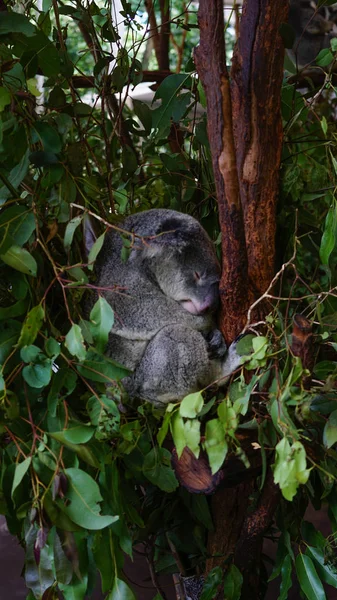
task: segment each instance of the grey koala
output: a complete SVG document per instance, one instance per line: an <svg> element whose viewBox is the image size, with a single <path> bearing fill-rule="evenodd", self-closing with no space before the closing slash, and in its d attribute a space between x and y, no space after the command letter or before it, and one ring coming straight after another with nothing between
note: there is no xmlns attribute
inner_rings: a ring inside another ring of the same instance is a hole
<svg viewBox="0 0 337 600"><path fill-rule="evenodd" d="M108 302L114 310L115 320L109 339L107 349L108 356L132 370L133 374L123 380L123 384L131 398L135 397L146 400L157 406L180 400L189 393L194 392L229 374L239 366L241 359L235 351L235 343L227 350L223 337L215 325L214 314L219 299L218 286L220 275L220 267L212 242L200 224L193 217L171 210L154 209L129 216L121 225L121 229L132 232L130 254L124 263L121 257L123 242L121 234L112 229L106 234L105 241L96 262L97 285Z"/></svg>
<svg viewBox="0 0 337 600"><path fill-rule="evenodd" d="M294 59L299 68L309 67L315 64L315 60L320 50L330 47L330 40L337 35L336 18L336 12L335 7L317 6L313 0L290 0L289 16L288 21L295 33L295 39L292 51L289 51L289 55Z"/></svg>

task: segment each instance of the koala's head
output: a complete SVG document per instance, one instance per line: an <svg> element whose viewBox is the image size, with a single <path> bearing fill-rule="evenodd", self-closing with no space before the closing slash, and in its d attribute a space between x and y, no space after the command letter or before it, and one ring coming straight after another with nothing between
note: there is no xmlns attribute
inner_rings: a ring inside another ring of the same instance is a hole
<svg viewBox="0 0 337 600"><path fill-rule="evenodd" d="M220 266L216 256L213 244L205 231L194 218L176 212L177 216L166 217L157 227L155 236L149 245L147 251L147 266L155 277L157 283L164 294L178 302L184 309L193 314L201 314L207 311L215 310L218 304L219 296L218 287L220 276Z"/></svg>

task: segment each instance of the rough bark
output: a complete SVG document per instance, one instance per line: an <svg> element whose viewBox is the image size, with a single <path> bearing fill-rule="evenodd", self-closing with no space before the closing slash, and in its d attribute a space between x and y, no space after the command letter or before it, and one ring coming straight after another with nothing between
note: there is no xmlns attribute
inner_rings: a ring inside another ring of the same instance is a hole
<svg viewBox="0 0 337 600"><path fill-rule="evenodd" d="M220 319L220 326L227 342L231 342L240 332L244 326L249 303L249 292L247 284L247 260L244 234L243 217L240 196L240 188L238 179L234 138L229 77L226 65L225 50L223 4L222 0L215 0L210 3L205 0L201 0L199 6L200 45L195 51L194 56L196 67L206 94L208 123L208 135L211 142L212 163L219 209L219 217L222 236L222 251L223 267L220 290L222 308Z"/></svg>
<svg viewBox="0 0 337 600"><path fill-rule="evenodd" d="M284 49L279 31L281 23L287 21L288 0L252 0L244 2L239 39L233 56L232 77L233 119L239 184L244 217L245 236L248 260L248 274L249 284L255 299L265 292L274 274L275 248L275 213L278 191L279 172L282 144L282 124L280 110L281 87L283 71Z"/></svg>
<svg viewBox="0 0 337 600"><path fill-rule="evenodd" d="M195 53L195 63L206 94L209 136L222 235L223 272L220 287L222 306L221 328L226 340L231 342L245 323L249 304L265 292L273 278L275 250L275 219L282 141L282 125L280 111L280 92L282 80L284 50L279 32L280 24L287 20L288 0L245 0L240 25L240 35L234 55L230 83L225 61L224 28L222 0L200 0L199 9L200 45ZM257 490L253 479L227 489L223 486L213 497L212 505L215 530L209 539L208 549L211 556L206 567L207 573L231 555L245 577L241 599L253 600L260 597L259 572L263 535L271 523L279 498L279 492L270 472L255 509L251 510L249 495ZM265 316L266 306L259 302L259 311L253 316L260 318Z"/></svg>

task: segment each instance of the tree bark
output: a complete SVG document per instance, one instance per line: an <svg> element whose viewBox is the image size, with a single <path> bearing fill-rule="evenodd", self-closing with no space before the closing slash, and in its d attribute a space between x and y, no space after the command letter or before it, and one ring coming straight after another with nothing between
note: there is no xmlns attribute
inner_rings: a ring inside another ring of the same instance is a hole
<svg viewBox="0 0 337 600"><path fill-rule="evenodd" d="M207 98L208 134L210 142L222 237L223 272L220 284L221 302L220 326L227 342L232 341L245 325L250 304L265 292L273 278L275 254L275 220L282 142L282 125L280 109L280 95L283 72L284 51L279 31L281 23L287 20L288 0L245 0L240 25L240 36L234 53L230 84L225 57L223 0L200 0L199 9L200 44L195 53L195 63ZM272 520L279 498L279 491L270 472L256 505L256 509L251 511L249 496L256 488L254 481L243 482L229 489L221 488L211 500L216 531L209 538L208 549L211 557L207 562L206 573L232 555L244 578L241 600L254 600L260 598L259 573L263 537ZM260 302L254 316L260 319L265 317L266 305Z"/></svg>
<svg viewBox="0 0 337 600"><path fill-rule="evenodd" d="M282 23L287 21L289 0L249 0L244 3L238 42L235 49L231 73L232 79L233 116L235 142L240 193L244 217L245 236L248 260L248 277L250 289L254 300L266 291L274 274L276 221L275 217L283 136L280 106L283 71L284 49L279 30Z"/></svg>
<svg viewBox="0 0 337 600"><path fill-rule="evenodd" d="M198 17L200 30L200 46L195 50L194 57L196 67L206 94L208 125L208 135L211 145L212 163L219 210L219 217L222 236L222 249L223 269L219 288L221 299L220 327L227 342L231 342L240 332L244 326L249 303L249 292L247 284L247 261L242 210L236 160L229 77L226 65L223 6L222 0L215 0L210 3L205 0L200 0Z"/></svg>

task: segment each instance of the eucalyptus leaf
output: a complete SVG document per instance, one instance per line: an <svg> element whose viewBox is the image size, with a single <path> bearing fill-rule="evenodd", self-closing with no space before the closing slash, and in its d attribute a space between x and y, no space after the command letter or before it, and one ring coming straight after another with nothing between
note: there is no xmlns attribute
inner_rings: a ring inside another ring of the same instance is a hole
<svg viewBox="0 0 337 600"><path fill-rule="evenodd" d="M297 576L302 591L308 600L326 600L326 597L323 586L319 578L313 562L309 556L299 553L295 562Z"/></svg>
<svg viewBox="0 0 337 600"><path fill-rule="evenodd" d="M45 312L41 304L39 304L32 308L27 315L22 327L18 343L18 347L21 348L24 346L30 346L35 340L40 330L45 316Z"/></svg>
<svg viewBox="0 0 337 600"><path fill-rule="evenodd" d="M74 323L71 328L67 334L65 338L65 345L71 354L77 357L81 362L85 359L87 352L84 344L84 340L82 334L80 326Z"/></svg>
<svg viewBox="0 0 337 600"><path fill-rule="evenodd" d="M104 352L104 350L108 341L109 334L114 323L114 314L113 310L104 297L100 296L93 307L90 313L90 330L93 337L96 342L96 345L99 352Z"/></svg>
<svg viewBox="0 0 337 600"><path fill-rule="evenodd" d="M136 600L135 596L131 589L125 581L115 577L112 590L108 596L107 596L106 600Z"/></svg>
<svg viewBox="0 0 337 600"><path fill-rule="evenodd" d="M67 505L58 501L59 506L72 521L80 526L90 530L97 530L106 527L117 520L119 516L101 515L99 503L103 501L99 489L99 487L92 477L83 470L75 468L67 468L64 472L68 480L68 488L66 493Z"/></svg>
<svg viewBox="0 0 337 600"><path fill-rule="evenodd" d="M6 264L15 269L21 272L35 277L37 274L37 264L35 260L31 254L27 250L16 245L13 245L3 254L0 255L0 259Z"/></svg>

